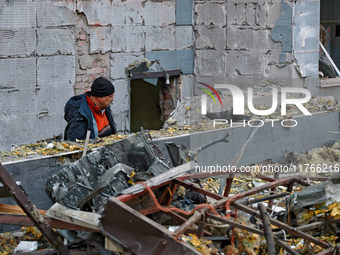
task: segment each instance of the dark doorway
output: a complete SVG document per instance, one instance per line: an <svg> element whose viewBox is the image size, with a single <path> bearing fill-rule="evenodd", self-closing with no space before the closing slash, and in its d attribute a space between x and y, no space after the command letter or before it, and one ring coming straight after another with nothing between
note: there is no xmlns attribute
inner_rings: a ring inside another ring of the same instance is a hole
<svg viewBox="0 0 340 255"><path fill-rule="evenodd" d="M160 96L160 91L164 82L162 79L158 79L158 83L157 86L151 84L140 79L131 80L130 88L131 88L130 94L131 110L131 132L136 132L140 131L141 126L145 129L153 130L157 130L161 129L164 123L161 119Z"/></svg>

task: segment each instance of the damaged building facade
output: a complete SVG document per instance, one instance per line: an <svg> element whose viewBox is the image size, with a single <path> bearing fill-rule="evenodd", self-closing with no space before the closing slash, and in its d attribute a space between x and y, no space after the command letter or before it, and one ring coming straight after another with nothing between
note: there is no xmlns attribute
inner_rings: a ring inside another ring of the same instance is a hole
<svg viewBox="0 0 340 255"><path fill-rule="evenodd" d="M331 28L331 55L337 64L336 35L338 27L335 16L340 7L337 0L304 1L270 0L253 0L203 1L183 0L171 1L101 0L91 1L69 0L0 0L0 94L1 150L7 150L14 144L27 143L62 133L66 124L63 118L65 101L75 94L80 94L90 87L94 79L100 76L110 79L116 88L113 112L118 131L131 131L131 109L133 94L133 83L137 87L141 80L134 80L126 75L126 67L135 61L145 59L158 60L164 70L181 69L182 76L170 77L171 85L163 87L158 96L162 104L159 111L167 118L182 97L198 95L203 92L195 87L198 81L212 85L228 83L244 88L276 79L282 81L284 85L305 87L313 94L321 94L334 93L334 85L326 85L320 89L318 74L320 12L322 25ZM147 97L150 91L141 89L138 93L138 98ZM165 78L161 76L157 83L165 83Z"/></svg>

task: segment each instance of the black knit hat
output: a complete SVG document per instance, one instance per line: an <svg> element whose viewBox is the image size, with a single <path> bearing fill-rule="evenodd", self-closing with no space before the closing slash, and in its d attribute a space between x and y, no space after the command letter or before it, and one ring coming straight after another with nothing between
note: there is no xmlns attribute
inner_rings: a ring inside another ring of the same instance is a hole
<svg viewBox="0 0 340 255"><path fill-rule="evenodd" d="M104 78L100 77L96 79L95 79L91 87L91 95L95 97L104 97L113 94L115 91L115 89L112 83L108 80Z"/></svg>

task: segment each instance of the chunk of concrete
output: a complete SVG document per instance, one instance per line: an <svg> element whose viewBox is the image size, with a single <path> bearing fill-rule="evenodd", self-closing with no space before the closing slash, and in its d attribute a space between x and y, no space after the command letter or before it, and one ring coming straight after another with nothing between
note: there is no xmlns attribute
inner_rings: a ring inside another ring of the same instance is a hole
<svg viewBox="0 0 340 255"><path fill-rule="evenodd" d="M20 241L20 242L16 248L15 247L14 253L20 253L18 252L25 253L32 252L38 249L38 242L36 241Z"/></svg>

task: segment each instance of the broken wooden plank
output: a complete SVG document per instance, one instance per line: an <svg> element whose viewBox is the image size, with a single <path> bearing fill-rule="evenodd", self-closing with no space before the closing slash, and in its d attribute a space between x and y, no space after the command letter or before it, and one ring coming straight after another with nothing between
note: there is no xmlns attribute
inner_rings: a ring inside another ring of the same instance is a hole
<svg viewBox="0 0 340 255"><path fill-rule="evenodd" d="M195 169L195 167L199 165L194 161L190 161L190 162L184 164L177 167L171 169L148 180L144 183L148 186L151 187L156 186L165 182L173 179L191 170ZM144 185L139 183L134 186L129 188L122 191L121 194L136 194L141 192L145 189Z"/></svg>
<svg viewBox="0 0 340 255"><path fill-rule="evenodd" d="M75 210L67 208L63 206L58 203L56 203L46 212L45 216L62 221L75 224L81 226L89 228L96 230L98 230L98 226L100 221L101 215L95 213L82 211Z"/></svg>

